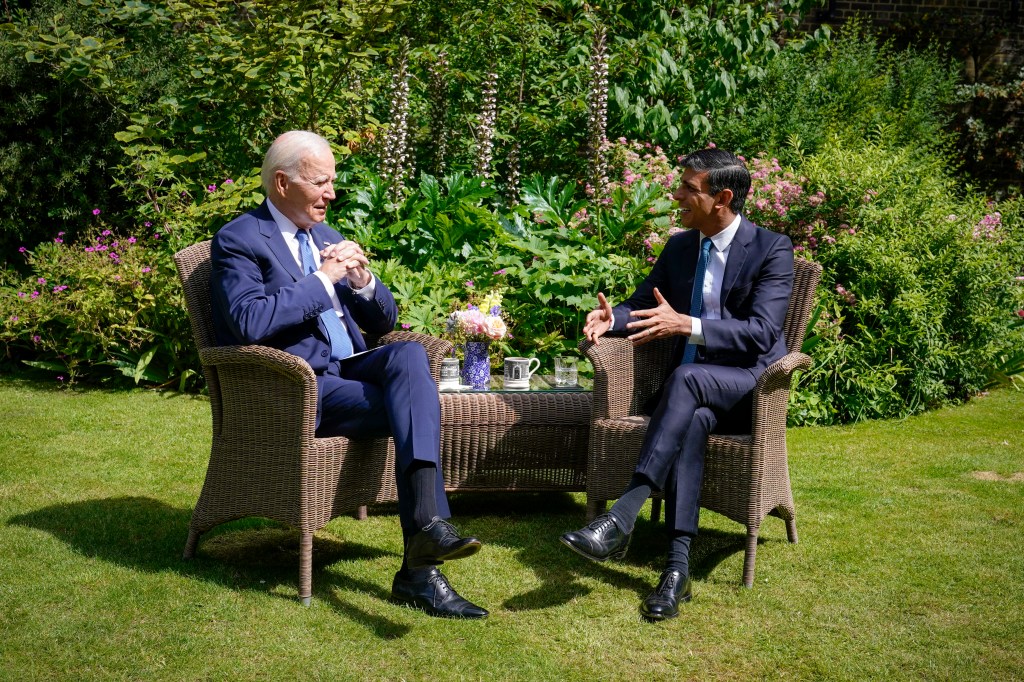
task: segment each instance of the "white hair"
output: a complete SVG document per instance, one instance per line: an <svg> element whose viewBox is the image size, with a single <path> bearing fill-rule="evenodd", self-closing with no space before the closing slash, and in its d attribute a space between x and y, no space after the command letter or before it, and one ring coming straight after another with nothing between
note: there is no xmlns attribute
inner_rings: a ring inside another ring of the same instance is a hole
<svg viewBox="0 0 1024 682"><path fill-rule="evenodd" d="M283 171L288 177L293 179L297 176L303 159L311 155L325 150L331 152L330 144L325 138L313 132L297 130L293 130L284 133L275 139L266 153L261 170L261 182L265 192L270 194L274 186L274 178L277 171Z"/></svg>

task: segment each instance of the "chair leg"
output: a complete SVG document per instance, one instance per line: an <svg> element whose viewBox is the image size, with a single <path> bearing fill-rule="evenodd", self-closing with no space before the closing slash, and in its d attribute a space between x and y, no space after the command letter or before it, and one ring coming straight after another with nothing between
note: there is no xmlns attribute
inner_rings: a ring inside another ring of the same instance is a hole
<svg viewBox="0 0 1024 682"><path fill-rule="evenodd" d="M588 495L587 500L587 510L586 514L588 523L591 521L597 516L605 511L606 505L606 500L600 500L592 498Z"/></svg>
<svg viewBox="0 0 1024 682"><path fill-rule="evenodd" d="M743 583L746 588L752 588L754 579L754 575L759 527L748 527L744 562Z"/></svg>
<svg viewBox="0 0 1024 682"><path fill-rule="evenodd" d="M789 542L794 544L798 543L798 539L795 521L795 518L785 520L786 526L787 534Z"/></svg>
<svg viewBox="0 0 1024 682"><path fill-rule="evenodd" d="M355 519L360 520L366 520L368 517L368 509L367 505L360 505L357 509L353 515Z"/></svg>
<svg viewBox="0 0 1024 682"><path fill-rule="evenodd" d="M304 606L309 606L311 599L312 569L312 555L313 533L310 531L301 531L300 535L299 554L299 596Z"/></svg>
<svg viewBox="0 0 1024 682"><path fill-rule="evenodd" d="M661 516L662 506L662 498L658 497L652 498L651 517L652 522L658 522Z"/></svg>
<svg viewBox="0 0 1024 682"><path fill-rule="evenodd" d="M190 527L189 534L183 554L183 559L187 560L194 558L199 538L201 533Z"/></svg>

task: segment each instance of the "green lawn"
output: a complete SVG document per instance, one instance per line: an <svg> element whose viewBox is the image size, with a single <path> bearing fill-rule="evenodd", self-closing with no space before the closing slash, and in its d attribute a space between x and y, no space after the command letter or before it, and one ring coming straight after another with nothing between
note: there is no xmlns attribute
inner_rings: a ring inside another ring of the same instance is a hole
<svg viewBox="0 0 1024 682"><path fill-rule="evenodd" d="M658 578L664 553L659 527L642 518L628 559L621 564L591 565L562 547L556 538L584 521L583 495L452 496L455 523L486 542L479 556L445 566L456 589L492 611L486 622L441 621L385 601L400 558L400 534L393 508L377 509L368 521L337 519L317 538L313 606L304 609L297 600L297 536L263 520L240 522L209 533L193 562L181 561L190 512L202 484L209 441L209 406L202 398L149 392L65 391L10 378L0 380L0 680L71 679L531 679L1024 679L1024 482L1011 477L1024 470L1024 393L999 391L962 406L903 421L790 430L791 465L801 543L789 545L779 519L765 521L754 589L740 588L744 539L741 526L705 511L694 551L695 598L675 621L652 625L638 618L638 604ZM973 472L995 472L984 481Z"/></svg>

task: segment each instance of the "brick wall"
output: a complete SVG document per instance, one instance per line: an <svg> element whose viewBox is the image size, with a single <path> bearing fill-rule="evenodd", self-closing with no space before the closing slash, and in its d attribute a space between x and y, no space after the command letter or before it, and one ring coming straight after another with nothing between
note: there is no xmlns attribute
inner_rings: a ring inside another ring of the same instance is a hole
<svg viewBox="0 0 1024 682"><path fill-rule="evenodd" d="M1009 63L1015 65L1024 63L1024 0L920 0L916 1L852 0L827 0L821 9L813 10L805 22L805 27L812 29L822 24L828 24L836 28L849 19L858 15L871 21L881 32L917 23L935 31L937 37L954 45L965 42L982 43L964 47L965 67L970 73L975 67L974 61L981 55L997 64Z"/></svg>

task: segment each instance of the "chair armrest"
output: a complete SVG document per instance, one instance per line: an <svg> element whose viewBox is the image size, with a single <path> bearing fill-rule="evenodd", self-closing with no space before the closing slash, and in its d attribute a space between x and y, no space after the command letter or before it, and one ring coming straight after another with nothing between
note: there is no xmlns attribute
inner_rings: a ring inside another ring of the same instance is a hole
<svg viewBox="0 0 1024 682"><path fill-rule="evenodd" d="M454 345L449 341L421 333L405 331L392 331L382 337L379 341L379 345L402 341L410 341L420 343L426 350L429 360L431 375L437 383L440 378L440 365L442 359L451 355Z"/></svg>
<svg viewBox="0 0 1024 682"><path fill-rule="evenodd" d="M304 359L279 349L258 345L209 347L200 350L200 358L209 382L216 384L211 387L211 405L214 412L214 435L249 439L248 431L256 424L263 437L283 443L295 438L307 441L314 437L318 390L315 373Z"/></svg>
<svg viewBox="0 0 1024 682"><path fill-rule="evenodd" d="M759 378L754 391L752 421L752 432L755 441L766 442L774 438L784 438L790 388L793 373L797 370L808 370L812 364L812 358L800 351L786 355L769 366Z"/></svg>
<svg viewBox="0 0 1024 682"><path fill-rule="evenodd" d="M585 339L579 343L579 349L592 363L594 370L592 420L626 417L631 414L630 406L634 404L634 346L628 339L615 337L602 337L599 346Z"/></svg>

